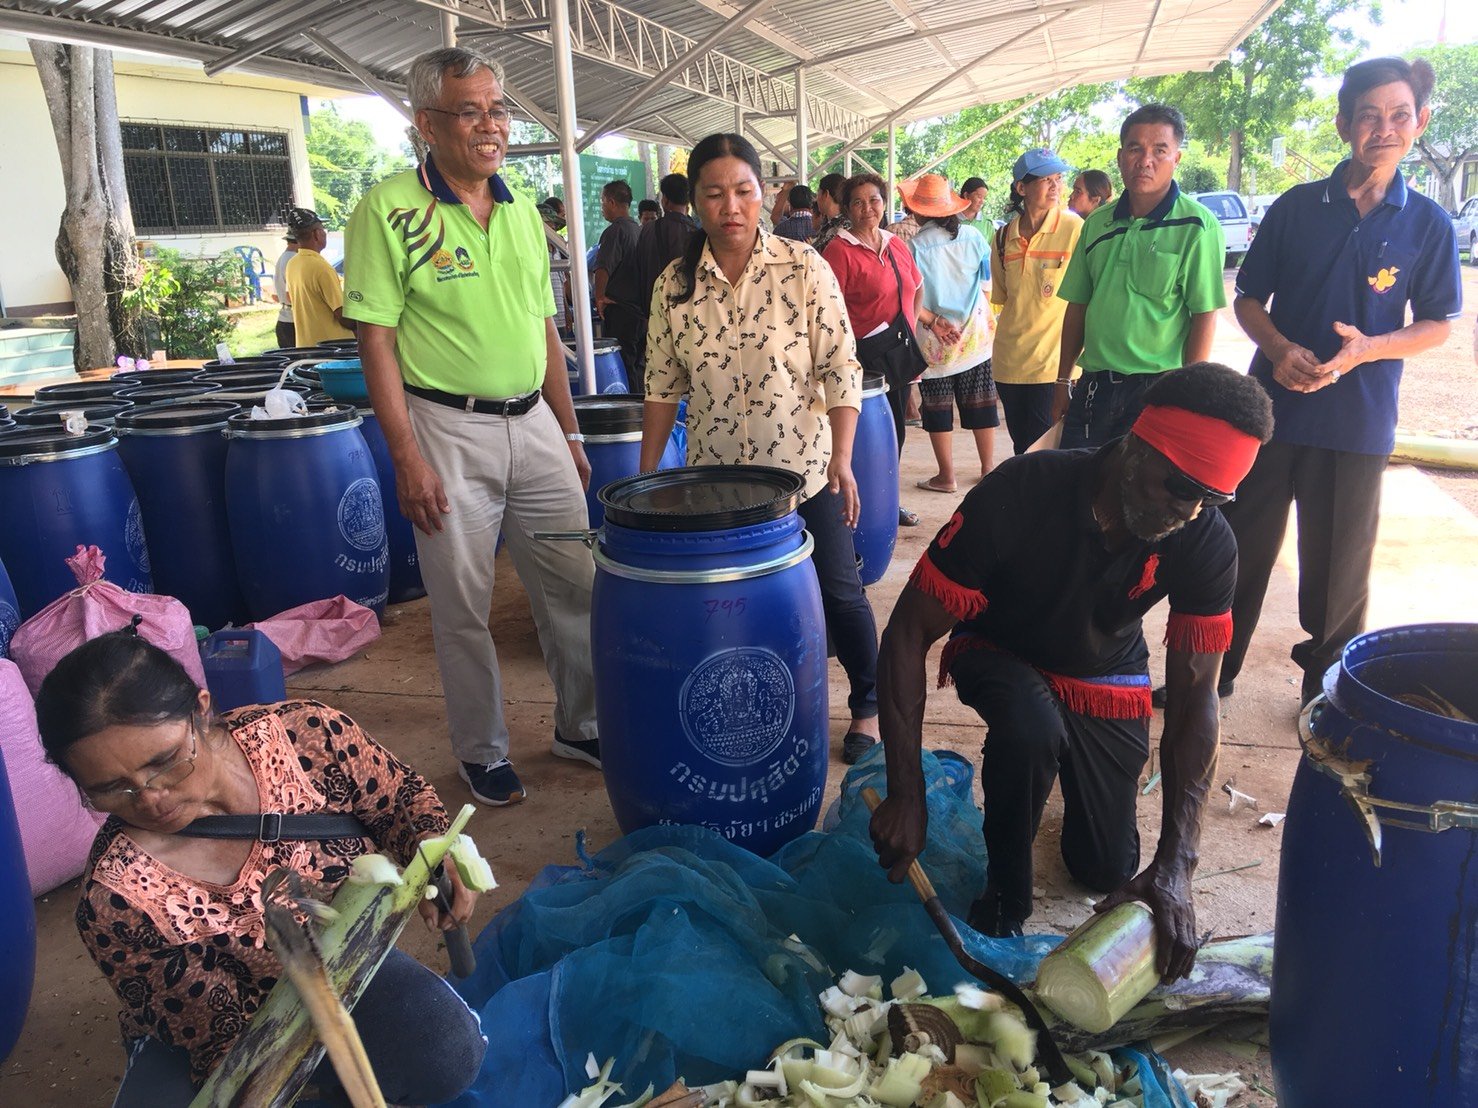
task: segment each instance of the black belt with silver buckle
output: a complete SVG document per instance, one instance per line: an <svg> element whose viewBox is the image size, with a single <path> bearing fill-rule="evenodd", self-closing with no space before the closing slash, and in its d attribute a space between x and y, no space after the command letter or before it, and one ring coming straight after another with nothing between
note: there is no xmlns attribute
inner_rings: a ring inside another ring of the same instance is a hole
<svg viewBox="0 0 1478 1108"><path fill-rule="evenodd" d="M428 401L467 412L511 417L527 413L539 402L540 392L536 390L525 395L502 399L489 399L451 394L428 388L404 384L404 390L412 395Z"/></svg>

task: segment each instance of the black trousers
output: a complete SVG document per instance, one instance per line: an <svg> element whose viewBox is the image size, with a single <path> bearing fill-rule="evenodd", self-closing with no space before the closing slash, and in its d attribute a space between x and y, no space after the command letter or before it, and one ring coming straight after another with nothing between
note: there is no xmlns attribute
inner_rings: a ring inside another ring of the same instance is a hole
<svg viewBox="0 0 1478 1108"><path fill-rule="evenodd" d="M1270 577L1286 532L1290 503L1298 506L1298 620L1308 638L1292 647L1291 656L1304 672L1303 691L1305 701L1317 692L1324 672L1338 659L1345 645L1364 629L1370 574L1379 521L1381 482L1388 457L1271 442L1262 447L1249 475L1239 484L1236 501L1221 508L1238 541L1238 577L1233 605L1234 637L1222 665L1221 682L1229 681L1239 674L1260 616Z"/></svg>
<svg viewBox="0 0 1478 1108"><path fill-rule="evenodd" d="M855 719L866 719L878 716L876 681L878 637L874 613L859 578L851 531L841 519L841 496L824 488L801 504L798 511L814 542L812 561L818 575L826 626L837 658L849 678L848 708Z"/></svg>
<svg viewBox="0 0 1478 1108"><path fill-rule="evenodd" d="M996 388L1004 410L1006 424L1012 441L1014 454L1022 454L1048 431L1052 425L1051 416L1055 384L1005 384L997 382Z"/></svg>
<svg viewBox="0 0 1478 1108"><path fill-rule="evenodd" d="M402 952L392 949L351 1012L369 1059L388 1101L396 1103L439 1103L459 1097L477 1077L487 1045L479 1021L443 978ZM134 1040L114 1108L186 1108L195 1097L186 1049L151 1038ZM313 1075L328 1102L348 1104L331 1062L325 1057Z"/></svg>
<svg viewBox="0 0 1478 1108"><path fill-rule="evenodd" d="M644 395L644 376L642 365L644 357L648 318L635 308L622 304L609 304L602 312L603 329L607 336L615 339L619 342L630 391L638 395Z"/></svg>
<svg viewBox="0 0 1478 1108"><path fill-rule="evenodd" d="M279 348L286 349L296 347L295 334L295 323L290 321L284 321L278 320L275 326L275 336Z"/></svg>
<svg viewBox="0 0 1478 1108"><path fill-rule="evenodd" d="M977 711L988 726L981 767L988 888L1000 898L1000 917L1024 922L1032 912L1033 844L1054 780L1059 780L1065 806L1060 851L1072 878L1097 892L1113 891L1137 872L1140 846L1135 814L1139 775L1148 757L1148 719L1098 719L1067 711L1038 671L1010 654L991 650L961 651L950 668L961 701Z"/></svg>
<svg viewBox="0 0 1478 1108"><path fill-rule="evenodd" d="M1097 448L1127 433L1142 410L1142 394L1160 375L1155 373L1123 374L1112 371L1085 372L1072 387L1072 396L1064 419L1061 449Z"/></svg>

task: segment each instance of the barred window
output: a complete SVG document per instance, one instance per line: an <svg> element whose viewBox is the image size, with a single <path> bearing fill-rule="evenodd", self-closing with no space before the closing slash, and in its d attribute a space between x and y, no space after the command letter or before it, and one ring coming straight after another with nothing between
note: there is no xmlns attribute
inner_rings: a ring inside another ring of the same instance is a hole
<svg viewBox="0 0 1478 1108"><path fill-rule="evenodd" d="M259 230L265 225L282 223L283 208L294 200L288 137L285 133L178 126L139 122L122 122L121 130L127 186L137 231L145 235Z"/></svg>

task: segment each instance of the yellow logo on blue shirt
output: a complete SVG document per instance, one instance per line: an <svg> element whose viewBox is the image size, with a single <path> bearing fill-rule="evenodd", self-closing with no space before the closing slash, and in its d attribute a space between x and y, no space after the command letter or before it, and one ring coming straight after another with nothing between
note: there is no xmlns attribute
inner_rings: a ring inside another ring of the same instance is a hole
<svg viewBox="0 0 1478 1108"><path fill-rule="evenodd" d="M1391 266L1382 268L1373 276L1367 278L1369 284L1378 294L1383 294L1396 284L1396 276L1400 271L1399 267Z"/></svg>

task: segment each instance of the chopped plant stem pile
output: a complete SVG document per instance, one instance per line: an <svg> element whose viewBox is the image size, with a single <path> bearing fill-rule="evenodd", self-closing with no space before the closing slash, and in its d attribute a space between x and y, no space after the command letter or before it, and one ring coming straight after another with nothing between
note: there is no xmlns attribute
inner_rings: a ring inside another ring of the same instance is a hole
<svg viewBox="0 0 1478 1108"><path fill-rule="evenodd" d="M1060 1105L1144 1107L1137 1064L1118 1065L1106 1052L1090 1049L1067 1057L1075 1081L1052 1087L1035 1065L1037 1035L1001 995L970 985L959 985L950 997L930 997L921 975L909 969L889 984L885 1001L883 978L849 971L817 998L832 1038L829 1044L800 1038L777 1046L765 1068L749 1070L743 1078L691 1089L680 1082L658 1096L651 1087L635 1100L616 1104L623 1091L610 1077L614 1060L599 1068L593 1055L586 1063L593 1084L565 1100L558 1108L663 1108L674 1105L715 1108L1053 1108Z"/></svg>

